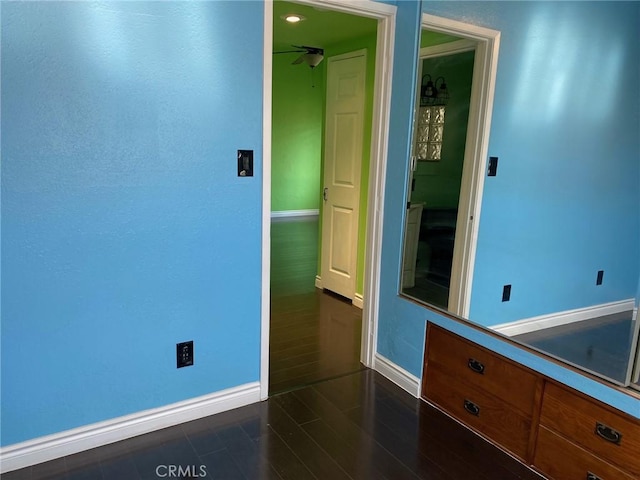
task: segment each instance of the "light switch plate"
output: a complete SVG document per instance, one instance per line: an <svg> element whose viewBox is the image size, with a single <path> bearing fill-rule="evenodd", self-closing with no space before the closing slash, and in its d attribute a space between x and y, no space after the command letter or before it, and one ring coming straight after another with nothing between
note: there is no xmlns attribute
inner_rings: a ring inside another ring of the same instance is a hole
<svg viewBox="0 0 640 480"><path fill-rule="evenodd" d="M243 177L249 177L253 176L253 150L238 150L237 158L238 164L238 176Z"/></svg>

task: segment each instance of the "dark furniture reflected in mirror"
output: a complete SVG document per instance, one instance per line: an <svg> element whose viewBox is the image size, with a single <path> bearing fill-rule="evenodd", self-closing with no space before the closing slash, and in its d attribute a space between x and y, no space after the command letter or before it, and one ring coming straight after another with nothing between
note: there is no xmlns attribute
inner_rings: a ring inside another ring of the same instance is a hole
<svg viewBox="0 0 640 480"><path fill-rule="evenodd" d="M507 186L499 174L490 186L492 214L485 217L483 200L488 162L477 154L480 144L474 136L482 127L482 104L478 99L488 87L481 71L487 70L486 49L481 42L430 30L427 23L423 23L418 74L412 167L410 172L404 242L404 262L400 294L418 302L459 316L615 384L640 390L640 322L635 318L640 291L628 287L640 277L637 261L630 261L613 276L612 265L592 267L595 258L607 258L606 249L617 248L611 243L591 252L591 258L569 258L582 254L578 246L575 253L568 250L561 240L567 237L562 228L576 229L575 243L589 242L591 230L580 230L581 224L572 218L567 222L544 223L551 208L554 212L575 209L568 196L549 199L554 193L543 185L537 189L548 193L540 194L528 187L527 164L520 165L511 157L512 163L499 168L524 169L512 176L513 186ZM531 133L528 124L508 125L523 145L545 141ZM515 243L501 244L502 229L509 228L512 237L519 241L513 222L521 222L527 239L521 240L523 247ZM619 211L601 220L601 227L614 232L628 214ZM603 175L601 168L591 160L579 163L579 176ZM525 194L538 200L523 202L529 209L519 211L513 206ZM493 243L477 244L482 228L492 230L484 239L490 238ZM626 152L617 151L615 160L622 169ZM566 124L557 124L553 130L557 136L567 129ZM593 288L604 283L609 290L606 296ZM526 150L516 152L524 162L531 161ZM553 309L547 305L579 305L579 307ZM482 227L475 224L483 204ZM479 253L483 269L474 264ZM498 193L502 210L496 215ZM500 284L488 289L497 277ZM630 245L628 257L635 258ZM575 297L568 301L558 295ZM516 272L513 265L522 265Z"/></svg>
<svg viewBox="0 0 640 480"><path fill-rule="evenodd" d="M456 225L457 208L426 208L422 207L420 218L414 284L410 287L403 286L403 292L412 297L421 299L441 308L447 309L451 276L451 272Z"/></svg>

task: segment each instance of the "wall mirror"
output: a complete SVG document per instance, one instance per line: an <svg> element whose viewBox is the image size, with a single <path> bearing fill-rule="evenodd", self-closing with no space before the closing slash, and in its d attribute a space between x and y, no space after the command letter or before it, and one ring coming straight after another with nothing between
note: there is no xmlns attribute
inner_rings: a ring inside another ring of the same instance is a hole
<svg viewBox="0 0 640 480"><path fill-rule="evenodd" d="M621 212L638 189L639 178L627 183L620 172L607 179L620 188L620 198L598 204L595 196L579 193L579 199L562 192L562 180L549 188L534 168L529 150L538 151L536 143L546 143L542 133L557 136L547 142L552 146L574 132L565 123L568 113L559 112L543 122L520 111L511 122L504 120L506 103L537 88L518 75L523 65L543 69L550 59L532 54L532 45L507 45L507 54L501 53L494 93L486 94L491 51L476 32L468 35L433 22L434 17L424 15L417 83L413 144L405 221L403 264L400 282L400 294L422 304L460 316L620 386L640 389L639 329L636 314L639 272L637 225L627 231L635 237L617 244L613 232L620 232L620 222L637 223L638 205ZM611 169L602 169L584 148L564 143L563 151L556 153L559 168L568 168L570 155L585 155L586 163L570 165L579 170L564 179L574 178L585 187L594 184L598 175L611 175ZM483 137L488 104L492 139L496 129L510 129L522 150L513 147L512 158L488 151L489 139ZM594 136L606 116L597 123L578 120L582 138ZM562 71L566 82L581 73L575 65ZM637 176L639 169L620 159L620 169ZM629 150L615 148L611 158L629 158ZM608 149L593 139L586 139L598 152ZM562 92L571 98L578 94L566 88ZM610 234L595 234L593 224ZM529 115L549 113L539 109L529 111ZM628 250L621 255L610 253L619 248ZM581 79L596 88L597 80ZM555 77L537 76L538 83ZM562 59L563 51L559 48L556 60ZM495 178L488 171L497 166ZM583 210L594 217L580 217ZM579 109L570 115L583 115ZM559 194L547 193L553 187ZM555 106L543 98L549 108Z"/></svg>

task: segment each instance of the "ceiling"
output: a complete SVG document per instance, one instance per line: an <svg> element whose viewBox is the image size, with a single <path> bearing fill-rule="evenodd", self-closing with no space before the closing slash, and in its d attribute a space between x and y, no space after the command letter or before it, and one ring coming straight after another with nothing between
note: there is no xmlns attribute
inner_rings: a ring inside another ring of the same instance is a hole
<svg viewBox="0 0 640 480"><path fill-rule="evenodd" d="M273 5L273 47L273 51L290 50L292 45L302 45L323 48L351 39L366 36L376 32L377 28L377 20L348 14L341 13L304 5L281 1L275 1ZM280 17L291 13L295 13L303 16L307 19L296 24L291 24L285 21Z"/></svg>

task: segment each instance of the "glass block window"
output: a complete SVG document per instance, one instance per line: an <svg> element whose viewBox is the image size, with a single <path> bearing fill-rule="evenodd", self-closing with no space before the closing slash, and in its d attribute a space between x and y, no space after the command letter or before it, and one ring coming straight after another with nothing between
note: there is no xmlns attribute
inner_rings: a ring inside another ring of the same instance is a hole
<svg viewBox="0 0 640 480"><path fill-rule="evenodd" d="M439 161L441 157L442 144L445 112L445 106L421 106L418 113L416 139L415 146L415 153L418 160L429 161Z"/></svg>

